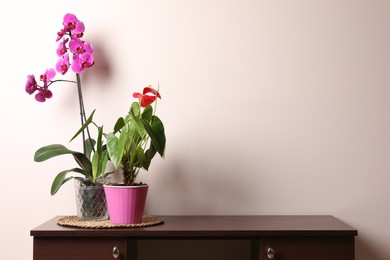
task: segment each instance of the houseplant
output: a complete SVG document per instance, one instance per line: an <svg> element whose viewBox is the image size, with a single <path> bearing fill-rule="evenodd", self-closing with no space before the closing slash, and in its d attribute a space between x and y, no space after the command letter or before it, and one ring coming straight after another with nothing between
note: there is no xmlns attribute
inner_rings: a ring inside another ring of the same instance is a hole
<svg viewBox="0 0 390 260"><path fill-rule="evenodd" d="M28 94L35 94L35 99L39 102L44 102L52 97L53 93L49 88L53 83L64 82L68 82L76 84L78 93L78 97L81 121L81 127L73 137L71 141L82 134L83 152L73 151L60 144L47 145L37 150L34 157L35 162L41 162L62 155L71 154L74 158L78 166L73 168L62 171L54 178L51 189L51 194L54 195L63 184L74 178L76 189L76 201L81 203L77 205L78 213L78 217L83 220L88 219L103 219L107 218L107 209L104 192L102 187L105 170L108 159L108 154L105 148L103 133L103 128L94 124L97 129L97 142L92 138L88 127L92 123L94 110L87 120L86 116L82 92L81 81L81 74L86 70L94 65L94 49L92 45L82 39L85 29L84 23L77 19L76 15L70 14L65 14L63 21L63 27L57 34L56 40L59 44L56 51L58 58L56 66L57 72L65 75L70 69L76 74L76 81L68 80L55 80L56 72L52 67L39 77L41 84L39 85L34 75L28 75L25 89ZM69 173L77 173L82 176L69 176Z"/></svg>
<svg viewBox="0 0 390 260"><path fill-rule="evenodd" d="M123 117L118 118L113 131L107 135L107 150L111 161L116 168L120 168L123 178L123 184L116 184L104 185L110 216L110 221L115 224L133 224L142 222L142 218L148 189L148 185L137 181L137 176L141 169L148 170L152 160L157 153L162 157L164 156L166 139L163 123L155 113L157 105L157 98L161 98L161 94L150 86L144 88L143 93L134 93L133 97L138 98L138 102L133 102L127 114ZM155 105L153 110L152 104Z"/></svg>

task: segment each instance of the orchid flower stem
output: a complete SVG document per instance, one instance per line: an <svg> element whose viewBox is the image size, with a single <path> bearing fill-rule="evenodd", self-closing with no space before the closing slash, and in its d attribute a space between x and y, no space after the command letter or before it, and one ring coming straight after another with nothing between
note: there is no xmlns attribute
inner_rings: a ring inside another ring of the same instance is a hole
<svg viewBox="0 0 390 260"><path fill-rule="evenodd" d="M77 84L79 100L80 113L81 121L81 125L83 126L85 124L86 120L85 110L83 100L83 98L81 86L81 81L80 74L76 73ZM82 132L83 144L83 151L85 155L86 153L85 134L85 133L84 129ZM91 143L91 146L93 150L94 152L95 150L92 143L88 126L86 128L86 133L87 131L88 138Z"/></svg>
<svg viewBox="0 0 390 260"><path fill-rule="evenodd" d="M78 83L76 81L68 80L52 80L51 83L58 82L65 82L74 83Z"/></svg>

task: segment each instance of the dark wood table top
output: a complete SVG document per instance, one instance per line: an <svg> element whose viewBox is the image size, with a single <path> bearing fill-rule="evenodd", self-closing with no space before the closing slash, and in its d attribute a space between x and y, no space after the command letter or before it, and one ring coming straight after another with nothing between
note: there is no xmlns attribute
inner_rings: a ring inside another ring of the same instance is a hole
<svg viewBox="0 0 390 260"><path fill-rule="evenodd" d="M357 236L358 232L350 226L332 216L326 215L286 215L240 216L214 216L183 215L179 216L164 216L164 223L158 225L140 228L123 228L95 229L64 227L57 224L58 219L62 216L57 216L30 231L31 236L38 237L102 237L132 237L141 239L144 238L207 238L254 238L268 236Z"/></svg>

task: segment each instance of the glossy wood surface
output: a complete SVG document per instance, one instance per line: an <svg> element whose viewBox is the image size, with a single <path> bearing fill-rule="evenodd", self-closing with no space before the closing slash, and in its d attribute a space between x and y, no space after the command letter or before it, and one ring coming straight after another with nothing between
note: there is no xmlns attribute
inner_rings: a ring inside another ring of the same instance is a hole
<svg viewBox="0 0 390 260"><path fill-rule="evenodd" d="M57 220L61 217L56 217L30 231L31 235L36 237L49 236L101 236L153 238L160 237L228 237L232 238L237 237L248 237L246 238L265 236L349 236L356 236L358 231L332 216L164 216L164 224L142 228L95 229L70 228L57 225Z"/></svg>

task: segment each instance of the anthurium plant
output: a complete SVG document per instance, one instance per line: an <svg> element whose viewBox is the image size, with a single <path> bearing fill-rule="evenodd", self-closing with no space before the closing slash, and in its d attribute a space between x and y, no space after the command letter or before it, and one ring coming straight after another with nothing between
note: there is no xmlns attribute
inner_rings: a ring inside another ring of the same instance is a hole
<svg viewBox="0 0 390 260"><path fill-rule="evenodd" d="M77 178L83 181L87 185L92 185L99 184L105 170L108 159L108 153L105 147L103 133L103 127L95 125L97 128L97 141L91 138L89 128L93 118L94 110L87 120L86 116L83 99L81 83L81 74L94 65L94 49L92 44L83 40L85 29L84 23L73 14L67 13L63 19L62 27L57 34L56 42L59 42L56 52L58 59L55 68L49 68L39 78L39 85L34 75L28 75L25 90L28 94L35 94L35 100L39 102L44 102L52 97L51 84L58 82L68 82L76 84L77 88L81 120L81 128L73 137L71 141L77 137L81 132L83 143L83 152L73 151L60 144L54 144L45 146L37 150L34 157L35 162L41 162L60 155L72 155L77 163L78 167L71 168L60 172L54 179L51 189L51 194L54 195L64 183L73 178ZM68 80L55 79L56 71L64 76L69 70L70 69L76 74L76 81ZM68 176L70 172L81 174L81 177Z"/></svg>
<svg viewBox="0 0 390 260"><path fill-rule="evenodd" d="M149 86L144 88L143 93L134 93L132 97L138 98L138 102L133 102L127 114L123 117L119 117L114 127L114 131L107 135L107 149L110 159L116 168L120 168L123 176L123 185L128 186L141 185L136 182L138 174L141 169L148 170L152 160L157 153L162 157L164 156L166 140L165 132L163 123L155 113L157 105L157 98L162 99L159 91ZM154 103L154 110L152 106Z"/></svg>

